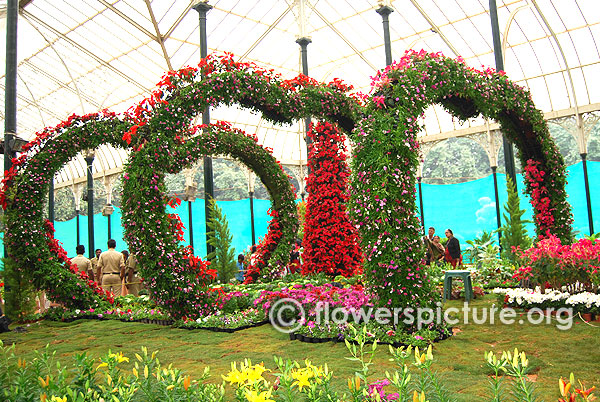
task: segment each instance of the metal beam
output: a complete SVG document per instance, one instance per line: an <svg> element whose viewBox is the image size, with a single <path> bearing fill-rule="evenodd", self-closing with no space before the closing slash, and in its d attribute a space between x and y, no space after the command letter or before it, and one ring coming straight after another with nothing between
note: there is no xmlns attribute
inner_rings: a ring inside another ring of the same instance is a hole
<svg viewBox="0 0 600 402"><path fill-rule="evenodd" d="M293 4L288 7L288 9L281 14L267 29L250 47L247 51L243 53L239 60L240 61L244 60L262 41L266 37L281 21L288 13L292 10Z"/></svg>
<svg viewBox="0 0 600 402"><path fill-rule="evenodd" d="M35 100L30 99L22 95L17 94L18 99L23 101L32 106L38 108L38 110L43 110L43 111L59 120L65 119L64 118L64 116L60 116L56 115L53 111L43 106L39 105L37 101ZM5 90L5 86L2 84L0 84L0 89ZM21 110L23 109L18 109Z"/></svg>
<svg viewBox="0 0 600 402"><path fill-rule="evenodd" d="M138 23L108 2L104 0L97 0L102 4L123 19L140 31L151 38L153 40L158 41L158 38L153 34Z"/></svg>
<svg viewBox="0 0 600 402"><path fill-rule="evenodd" d="M26 19L30 19L52 32L89 57L95 60L100 64L104 66L143 91L143 92L148 93L152 91L123 72L113 66L108 62L102 59L86 48L54 28L45 22L27 11L23 10L22 14Z"/></svg>
<svg viewBox="0 0 600 402"><path fill-rule="evenodd" d="M575 114L577 117L577 122L578 134L583 134L583 127L580 115L579 107L575 88L569 65L567 59L560 43L555 33L539 7L536 0L531 0L531 1L542 20L546 28L547 28L551 35L558 48L564 63L569 81L572 93L574 106L575 110ZM578 137L579 152L583 154L587 154L587 144Z"/></svg>
<svg viewBox="0 0 600 402"><path fill-rule="evenodd" d="M190 3L185 10L178 18L164 35L164 39L166 39L170 38L173 32L180 24L189 11L191 10L195 3L195 0L190 0Z"/></svg>
<svg viewBox="0 0 600 402"><path fill-rule="evenodd" d="M449 48L453 52L456 57L460 56L460 53L458 51L446 37L442 32L440 28L428 15L418 3L417 0L410 0L413 5L426 20L430 24L432 28L440 37Z"/></svg>
<svg viewBox="0 0 600 402"><path fill-rule="evenodd" d="M389 27L389 15L394 11L392 7L388 6L382 6L375 11L382 16L383 29L384 33L384 46L385 50L386 66L390 66L392 64L392 60L391 43Z"/></svg>
<svg viewBox="0 0 600 402"><path fill-rule="evenodd" d="M309 6L315 14L338 36L362 59L365 63L375 71L379 70L375 65L371 63L371 61L366 58L363 53L356 48L349 39L348 39L324 16L312 5L308 3Z"/></svg>
<svg viewBox="0 0 600 402"><path fill-rule="evenodd" d="M101 108L101 104L99 103L93 98L80 92L78 89L74 89L68 84L63 82L47 71L33 64L31 61L28 60L21 63L21 65L26 65L30 68L35 71L36 74L42 75L62 88L66 89L72 93L80 97L80 102L83 112L83 102L81 102L81 99L85 99L90 104L97 108ZM74 82L73 78L69 72L69 74Z"/></svg>
<svg viewBox="0 0 600 402"><path fill-rule="evenodd" d="M91 153L84 158L87 164L87 194L88 212L87 210L88 218L88 252L90 259L94 257L95 242L94 223L94 195L93 172L92 167L93 165L94 155L95 154Z"/></svg>
<svg viewBox="0 0 600 402"><path fill-rule="evenodd" d="M163 54L169 70L173 70L170 58L168 55L166 48L164 44L164 40L160 33L159 27L149 0L145 0L152 22L156 32L156 36L155 40L158 42L161 47Z"/></svg>

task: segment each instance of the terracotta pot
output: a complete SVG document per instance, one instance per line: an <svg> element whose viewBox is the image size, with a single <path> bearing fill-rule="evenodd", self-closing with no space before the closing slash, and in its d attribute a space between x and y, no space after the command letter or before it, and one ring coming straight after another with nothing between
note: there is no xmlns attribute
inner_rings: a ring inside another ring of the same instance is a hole
<svg viewBox="0 0 600 402"><path fill-rule="evenodd" d="M581 315L584 321L588 322L592 321L592 314L590 313L582 313Z"/></svg>

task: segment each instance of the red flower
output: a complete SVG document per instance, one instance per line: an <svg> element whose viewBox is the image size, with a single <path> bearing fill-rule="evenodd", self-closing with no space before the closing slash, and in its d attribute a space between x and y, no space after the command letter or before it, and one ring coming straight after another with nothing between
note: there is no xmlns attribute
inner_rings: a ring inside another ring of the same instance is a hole
<svg viewBox="0 0 600 402"><path fill-rule="evenodd" d="M359 271L362 263L362 257L357 230L350 222L345 208L348 201L347 191L349 172L346 163L346 156L343 137L337 128L329 123L320 123L311 127L308 135L314 141L309 147L309 165L310 173L306 183L309 194L306 209L304 238L303 243L304 249L302 270L303 274L322 272L332 276L340 275L351 276Z"/></svg>

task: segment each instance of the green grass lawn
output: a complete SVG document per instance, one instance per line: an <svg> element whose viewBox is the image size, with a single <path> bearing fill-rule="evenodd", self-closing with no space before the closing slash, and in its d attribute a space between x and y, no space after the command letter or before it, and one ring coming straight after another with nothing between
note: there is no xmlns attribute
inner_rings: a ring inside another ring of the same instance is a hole
<svg viewBox="0 0 600 402"><path fill-rule="evenodd" d="M17 353L28 360L34 357L36 351L49 344L63 363L70 363L72 354L86 352L95 358L109 351L121 351L130 358L144 345L151 351L158 350L161 363L171 364L198 378L206 365L211 367L211 381L221 382L221 375L229 371L231 362L250 358L254 362L264 361L268 368L274 369L273 354L300 361L307 359L318 365L326 363L333 370L339 390L344 391L347 377L351 377L358 366L343 357L349 356L343 343L308 344L289 340L288 335L279 333L270 324L229 334L197 330L190 331L148 324L113 321L80 320L70 323L46 321L29 326L26 333L0 333L0 338L6 345L15 344ZM600 385L600 324L593 328L577 319L570 330L559 330L553 325L513 324L456 325L457 335L434 345L434 368L442 374L448 389L452 390L459 401L486 401L489 373L483 357L485 351L511 350L516 347L526 352L532 367L531 376L542 399L550 402L558 397L558 377L568 377L571 372L588 385ZM371 379L384 378L385 371L395 369L385 345L378 349ZM489 307L496 299L492 296L486 296L472 303L472 307ZM462 307L462 302L452 301L445 306Z"/></svg>

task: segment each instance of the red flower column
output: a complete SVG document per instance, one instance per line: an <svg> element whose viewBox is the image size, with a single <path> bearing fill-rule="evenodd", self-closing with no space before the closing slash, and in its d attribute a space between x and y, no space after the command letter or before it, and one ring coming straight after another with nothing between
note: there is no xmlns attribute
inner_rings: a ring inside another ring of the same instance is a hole
<svg viewBox="0 0 600 402"><path fill-rule="evenodd" d="M303 248L304 246L302 273L306 274L322 272L332 276L340 275L350 276L361 270L362 259L357 230L350 222L346 209L348 198L347 190L348 186L349 169L346 163L347 156L344 144L344 138L340 133L338 128L326 122L321 122L315 126L311 125L308 135L313 141L309 148L308 164L310 171L307 181L307 189L309 193L306 209Z"/></svg>

